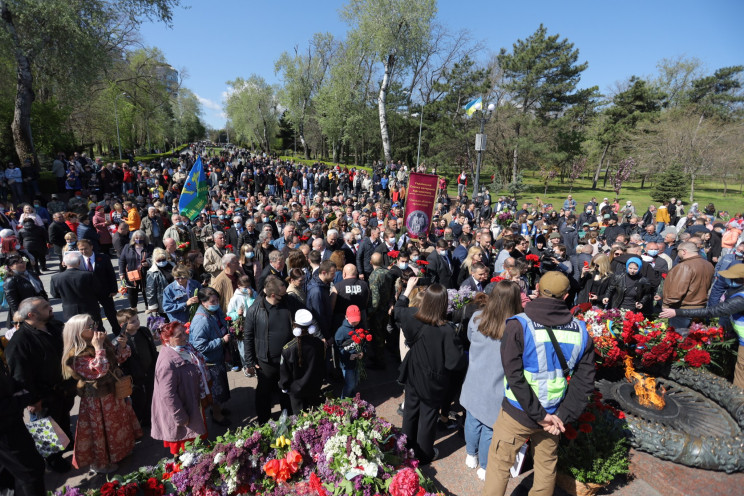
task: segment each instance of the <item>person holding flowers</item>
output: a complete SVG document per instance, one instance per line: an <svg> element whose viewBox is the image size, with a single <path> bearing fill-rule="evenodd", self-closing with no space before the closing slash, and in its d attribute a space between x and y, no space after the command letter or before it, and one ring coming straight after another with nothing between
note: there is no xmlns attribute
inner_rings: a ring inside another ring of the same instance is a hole
<svg viewBox="0 0 744 496"><path fill-rule="evenodd" d="M724 301L712 307L694 308L680 308L676 309L666 308L661 311L659 317L672 319L676 317L691 319L695 318L704 319L716 317L720 317L720 324L727 330L733 329L737 335L739 344L733 384L738 387L744 389L744 288L744 264L736 263L726 270L719 272L720 276L730 280L731 287Z"/></svg>
<svg viewBox="0 0 744 496"><path fill-rule="evenodd" d="M315 335L319 332L311 312L305 309L299 309L294 316L293 339L283 347L280 360L279 388L289 396L293 415L299 415L302 411L319 406L321 402L321 390L325 376L325 343Z"/></svg>
<svg viewBox="0 0 744 496"><path fill-rule="evenodd" d="M364 344L356 334L356 330L362 319L361 311L357 305L349 305L346 310L344 319L341 325L337 330L334 337L335 343L339 350L340 358L340 365L344 379L344 384L341 394L341 398L345 398L352 397L360 379L359 374L359 365L364 356L363 349ZM371 341L371 335L367 334L367 335Z"/></svg>

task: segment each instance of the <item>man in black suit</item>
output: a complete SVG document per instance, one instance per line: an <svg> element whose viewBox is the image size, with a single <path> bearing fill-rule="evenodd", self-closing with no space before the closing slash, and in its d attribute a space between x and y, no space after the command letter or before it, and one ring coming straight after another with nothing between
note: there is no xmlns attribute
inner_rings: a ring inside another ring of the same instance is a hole
<svg viewBox="0 0 744 496"><path fill-rule="evenodd" d="M117 277L110 260L105 254L94 252L92 245L87 239L82 239L78 241L77 247L82 256L82 269L93 273L99 285L100 291L97 295L99 303L103 309L106 316L111 326L113 332L117 337L121 330L116 314L117 314L113 298L117 294L118 290Z"/></svg>
<svg viewBox="0 0 744 496"><path fill-rule="evenodd" d="M459 289L467 288L473 291L482 292L487 284L489 273L489 269L483 264L479 262L476 262L472 264L470 271L472 276L467 277L461 284Z"/></svg>
<svg viewBox="0 0 744 496"><path fill-rule="evenodd" d="M382 254L383 260L382 266L385 268L389 268L393 260L388 254L391 251L398 251L396 242L395 237L395 232L390 229L385 229L384 234L384 238L382 242L377 247L374 252Z"/></svg>
<svg viewBox="0 0 744 496"><path fill-rule="evenodd" d="M232 217L233 225L229 228L224 231L225 233L226 241L228 245L233 245L235 253L237 253L240 245L240 238L244 231L242 222L242 218L239 216Z"/></svg>
<svg viewBox="0 0 744 496"><path fill-rule="evenodd" d="M345 257L345 265L351 264L356 265L356 257L357 249L355 245L355 240L353 232L348 232L344 234L344 243L341 248L344 253Z"/></svg>
<svg viewBox="0 0 744 496"><path fill-rule="evenodd" d="M360 279L368 280L369 276L373 270L370 261L372 254L379 245L380 243L380 232L379 228L375 227L370 230L370 236L363 239L357 251L356 258L356 263Z"/></svg>
<svg viewBox="0 0 744 496"><path fill-rule="evenodd" d="M429 264L427 268L427 276L432 277L434 282L441 284L448 289L453 288L452 282L453 270L452 262L448 252L449 244L446 240L440 239L436 245L436 250L429 254L427 261Z"/></svg>
<svg viewBox="0 0 744 496"><path fill-rule="evenodd" d="M274 275L278 277L283 281L285 280L287 276L285 268L285 258L283 254L280 250L276 250L269 252L268 261L269 262L263 270L258 280L257 287L259 294L262 292L266 279L270 275Z"/></svg>
<svg viewBox="0 0 744 496"><path fill-rule="evenodd" d="M100 287L93 272L83 269L83 258L80 252L69 251L64 255L63 262L68 269L63 272L52 276L50 292L52 297L62 299L63 313L65 322L77 314L90 314L101 328L102 325L97 295L103 291Z"/></svg>

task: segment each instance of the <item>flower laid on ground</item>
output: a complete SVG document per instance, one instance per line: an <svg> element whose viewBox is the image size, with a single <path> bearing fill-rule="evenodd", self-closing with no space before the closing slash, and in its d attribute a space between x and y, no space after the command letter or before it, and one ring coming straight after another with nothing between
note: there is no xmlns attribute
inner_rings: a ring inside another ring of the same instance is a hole
<svg viewBox="0 0 744 496"><path fill-rule="evenodd" d="M625 356L631 356L643 368L673 365L699 368L719 364L721 356L733 345L734 340L726 340L722 328L717 326L710 327L695 323L691 324L687 336L683 337L664 321L648 320L643 314L625 310L605 310L594 307L590 309L580 306L575 309L577 318L585 322L588 330L594 341L597 363L604 367L622 366Z"/></svg>
<svg viewBox="0 0 744 496"><path fill-rule="evenodd" d="M418 464L411 450L406 448L406 437L388 422L376 416L375 407L356 396L352 399L329 400L319 409L306 412L299 416L286 416L259 426L249 425L226 433L213 444L199 440L186 445L184 452L178 456L178 464L164 460L155 467L149 467L125 476L118 476L94 493L103 495L104 487L110 496L126 495L121 490L129 484L135 484L128 490L148 496L162 496L166 494L199 496L253 494L265 496L308 495L328 496L334 494L360 496L380 494L403 495L410 493L399 491L414 490L413 495L432 495L425 490L432 484L415 470Z"/></svg>
<svg viewBox="0 0 744 496"><path fill-rule="evenodd" d="M629 446L625 432L624 413L601 402L602 394L595 391L586 411L578 418L577 422L564 424L565 432L560 441L558 452L558 470L581 482L604 485L611 482L616 476L629 473Z"/></svg>

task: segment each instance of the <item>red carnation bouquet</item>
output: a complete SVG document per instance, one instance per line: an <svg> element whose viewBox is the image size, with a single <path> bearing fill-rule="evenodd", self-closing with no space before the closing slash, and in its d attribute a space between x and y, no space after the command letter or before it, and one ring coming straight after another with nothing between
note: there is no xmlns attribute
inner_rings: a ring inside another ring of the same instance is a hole
<svg viewBox="0 0 744 496"><path fill-rule="evenodd" d="M535 268L539 268L540 264L539 260L539 256L538 256L534 254L529 254L525 256L526 261L527 261L532 263L532 267Z"/></svg>
<svg viewBox="0 0 744 496"><path fill-rule="evenodd" d="M363 356L367 343L372 341L373 337L371 333L362 328L359 328L348 333L349 337L342 345L342 349L354 355L358 355L355 360L358 374L360 380L366 379L367 375L364 365Z"/></svg>
<svg viewBox="0 0 744 496"><path fill-rule="evenodd" d="M400 253L400 251L396 250L392 250L387 253L387 254L390 258L395 259L396 259L399 257Z"/></svg>

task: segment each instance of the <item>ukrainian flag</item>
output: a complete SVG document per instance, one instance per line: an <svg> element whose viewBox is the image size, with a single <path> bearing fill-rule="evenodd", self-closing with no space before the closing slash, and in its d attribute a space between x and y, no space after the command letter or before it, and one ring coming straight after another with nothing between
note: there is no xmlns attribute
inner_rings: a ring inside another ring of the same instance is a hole
<svg viewBox="0 0 744 496"><path fill-rule="evenodd" d="M472 116L474 112L478 110L482 110L483 106L482 101L482 97L478 97L478 98L468 103L465 107L465 112L467 116Z"/></svg>
<svg viewBox="0 0 744 496"><path fill-rule="evenodd" d="M201 157L198 157L187 178L181 193L178 207L181 215L187 217L192 221L198 216L203 208L207 205L208 197L208 187Z"/></svg>

